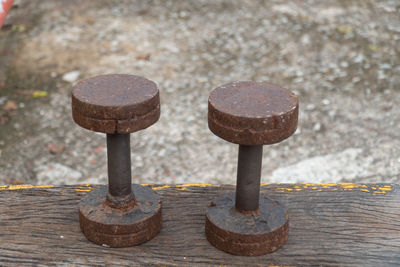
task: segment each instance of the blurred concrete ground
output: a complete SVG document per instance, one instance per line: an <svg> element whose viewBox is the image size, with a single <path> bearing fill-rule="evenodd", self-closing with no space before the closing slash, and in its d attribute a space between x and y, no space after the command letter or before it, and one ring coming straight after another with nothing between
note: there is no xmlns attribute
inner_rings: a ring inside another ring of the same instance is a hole
<svg viewBox="0 0 400 267"><path fill-rule="evenodd" d="M47 184L106 183L105 136L82 129L71 120L70 89L77 80L104 73L125 73L142 75L158 83L162 101L162 114L159 122L146 130L132 134L132 165L133 181L143 183L235 183L237 147L214 136L207 128L207 99L210 91L217 86L236 80L268 81L291 89L299 95L301 102L299 128L295 135L280 144L264 147L263 182L400 182L400 108L400 2L396 0L268 1L234 1L230 0L176 1L43 0L39 1L19 0L13 8L0 35L0 184L19 183Z"/></svg>

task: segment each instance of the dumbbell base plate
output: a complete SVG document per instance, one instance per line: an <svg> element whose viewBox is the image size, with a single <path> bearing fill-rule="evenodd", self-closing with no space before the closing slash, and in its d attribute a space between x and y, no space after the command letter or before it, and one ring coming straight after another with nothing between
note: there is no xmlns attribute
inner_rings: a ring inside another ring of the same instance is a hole
<svg viewBox="0 0 400 267"><path fill-rule="evenodd" d="M262 255L273 252L285 244L288 237L289 226L288 213L285 207L276 201L265 197L260 197L260 205L258 211L251 213L243 213L236 210L235 205L235 194L228 194L219 198L214 202L211 203L207 210L206 217L205 233L207 238L210 243L219 249L235 255L250 256Z"/></svg>
<svg viewBox="0 0 400 267"><path fill-rule="evenodd" d="M161 218L161 201L158 195L150 188L141 186L136 184L132 184L132 191L135 197L135 201L123 208L114 208L110 207L106 200L108 188L104 186L90 192L79 204L79 216L81 229L87 239L97 244L113 247L125 247L138 245L151 239L160 231L162 223Z"/></svg>

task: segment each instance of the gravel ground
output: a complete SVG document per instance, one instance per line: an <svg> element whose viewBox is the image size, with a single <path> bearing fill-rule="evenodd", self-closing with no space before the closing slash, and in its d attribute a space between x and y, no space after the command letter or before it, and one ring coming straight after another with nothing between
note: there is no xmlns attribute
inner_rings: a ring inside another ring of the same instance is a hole
<svg viewBox="0 0 400 267"><path fill-rule="evenodd" d="M77 80L104 73L126 73L144 76L158 83L161 94L162 112L159 122L147 129L131 135L133 181L143 183L236 183L237 147L213 135L207 127L207 99L210 91L217 86L236 80L268 81L288 88L298 94L300 101L300 120L296 134L279 144L264 147L263 182L400 182L400 86L400 2L396 0L264 1L205 0L201 1L135 1L43 0L39 1L17 0L0 35L0 184L49 184L102 183L107 182L105 135L81 129L71 118L71 87Z"/></svg>

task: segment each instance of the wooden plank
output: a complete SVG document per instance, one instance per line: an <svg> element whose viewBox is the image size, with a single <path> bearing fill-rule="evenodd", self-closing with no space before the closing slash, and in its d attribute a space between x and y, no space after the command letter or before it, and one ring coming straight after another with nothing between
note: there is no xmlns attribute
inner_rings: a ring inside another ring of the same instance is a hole
<svg viewBox="0 0 400 267"><path fill-rule="evenodd" d="M219 251L209 244L204 235L204 215L207 204L218 195L234 190L234 186L188 185L171 186L167 185L152 186L163 198L163 227L161 233L148 243L136 247L115 249L98 246L86 240L79 230L77 206L80 199L92 189L90 185L55 187L57 186L20 186L0 187L0 265L20 264L43 265L55 264L78 265L191 265L200 266L221 265L228 266L305 265L303 264L378 266L396 265L400 263L400 197L398 185L384 184L322 184L318 185L306 184L266 184L261 188L264 194L279 200L289 208L290 224L289 240L285 246L273 254L257 257L245 257L235 256Z"/></svg>

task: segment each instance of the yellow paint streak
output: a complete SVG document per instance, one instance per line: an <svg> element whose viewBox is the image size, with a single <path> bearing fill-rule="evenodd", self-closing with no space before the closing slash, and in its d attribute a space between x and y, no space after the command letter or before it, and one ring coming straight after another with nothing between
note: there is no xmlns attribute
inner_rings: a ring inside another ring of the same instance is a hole
<svg viewBox="0 0 400 267"><path fill-rule="evenodd" d="M359 188L365 188L368 186L360 184L348 183L340 183L339 185L345 190L351 190Z"/></svg>
<svg viewBox="0 0 400 267"><path fill-rule="evenodd" d="M379 187L380 190L385 191L390 191L393 189L390 187Z"/></svg>
<svg viewBox="0 0 400 267"><path fill-rule="evenodd" d="M337 186L337 184L320 184L320 186L322 186L324 188L329 188L333 186Z"/></svg>
<svg viewBox="0 0 400 267"><path fill-rule="evenodd" d="M301 185L293 184L282 185L275 190L278 192L289 192L293 191L312 190L317 192L326 191L324 190L333 191L351 191L355 190L365 192L371 193L378 192L375 194L384 194L389 191L391 191L394 189L390 185L378 186L372 186L364 184L346 183L327 183L321 184L305 183L301 183ZM278 183L274 184L270 183L264 183L260 186L271 185L281 185Z"/></svg>
<svg viewBox="0 0 400 267"><path fill-rule="evenodd" d="M174 186L177 187L179 191L182 191L187 189L185 188L192 187L203 187L201 188L210 187L218 187L221 185L211 184L183 184L179 185L180 184Z"/></svg>
<svg viewBox="0 0 400 267"><path fill-rule="evenodd" d="M191 184L184 184L172 185L156 186L151 188L154 190L166 189L168 188L175 187L179 189L177 190L182 190L180 191L186 190L187 187L203 187L201 188L207 187L211 187L211 186L215 187L219 187L221 185L210 184L195 183Z"/></svg>
<svg viewBox="0 0 400 267"><path fill-rule="evenodd" d="M34 189L47 188L51 188L55 186L53 185L10 185L8 186L2 186L0 189L1 190L11 190L28 189Z"/></svg>
<svg viewBox="0 0 400 267"><path fill-rule="evenodd" d="M285 188L281 187L283 188L278 188L276 189L280 191L278 192L292 191L295 189L291 188Z"/></svg>
<svg viewBox="0 0 400 267"><path fill-rule="evenodd" d="M385 194L389 191L392 191L392 187L387 185L383 186L379 186L377 189L377 191L375 191L374 190L373 195L383 194Z"/></svg>
<svg viewBox="0 0 400 267"><path fill-rule="evenodd" d="M153 190L157 190L170 188L172 186L167 185L163 185L165 186L152 187Z"/></svg>
<svg viewBox="0 0 400 267"><path fill-rule="evenodd" d="M84 184L77 186L75 190L77 192L89 192L93 190L95 188L90 184Z"/></svg>
<svg viewBox="0 0 400 267"><path fill-rule="evenodd" d="M338 184L330 183L320 184L302 183L300 186L295 184L286 184L288 185L277 183L276 184L270 183L264 183L260 186L275 185L279 185L281 186L275 189L279 192L286 192L301 191L305 189L308 190L312 189L313 190L319 192L327 190L334 191L339 191L340 189L344 191L349 191L356 190L364 192L372 193L374 195L381 195L393 190L393 187L389 185L385 185L379 186L380 185L369 186L364 184L344 183L336 183ZM152 190L158 190L172 188L177 188L177 190L182 191L186 190L189 187L219 187L220 185L211 184L195 183L190 184L166 185L159 186L152 185ZM54 185L10 185L8 186L0 186L0 190L10 190L50 188L54 187ZM90 192L94 187L90 184L83 184L76 187L75 191L80 192ZM140 184L143 186L151 186L150 184Z"/></svg>
<svg viewBox="0 0 400 267"><path fill-rule="evenodd" d="M206 187L215 186L219 187L219 185L207 184L183 184L179 185L175 185L175 187L181 188L192 187Z"/></svg>

